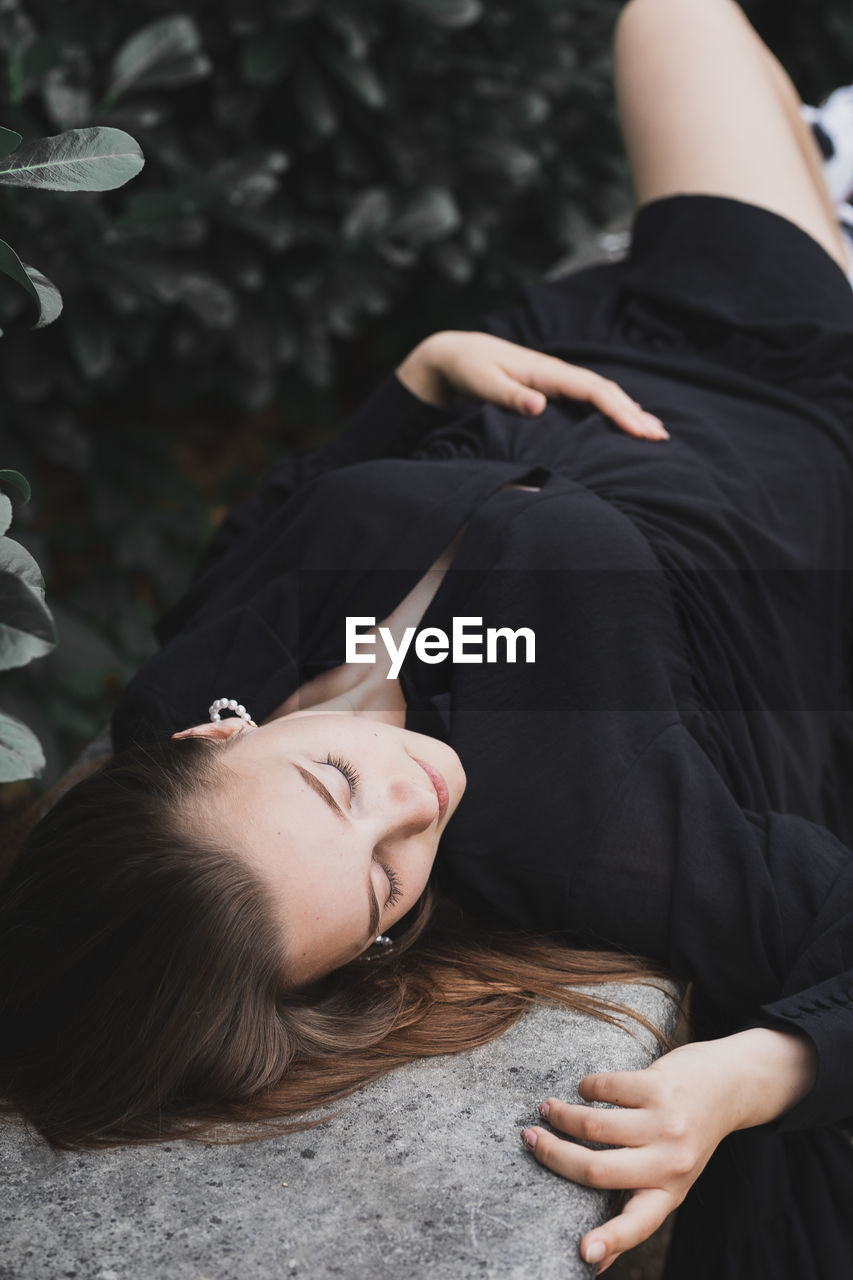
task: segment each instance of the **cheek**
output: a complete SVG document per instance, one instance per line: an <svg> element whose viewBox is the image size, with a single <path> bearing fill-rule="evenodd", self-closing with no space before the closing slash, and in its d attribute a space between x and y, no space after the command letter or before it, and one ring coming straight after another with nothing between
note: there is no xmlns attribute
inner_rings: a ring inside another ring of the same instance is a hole
<svg viewBox="0 0 853 1280"><path fill-rule="evenodd" d="M430 851L415 859L407 866L401 866L399 873L403 888L401 898L394 908L395 922L415 906L427 886L435 861L435 851Z"/></svg>
<svg viewBox="0 0 853 1280"><path fill-rule="evenodd" d="M350 961L368 945L366 939L368 920L368 902L364 880L356 888L339 879L336 888L312 903L306 900L302 908L292 919L293 923L286 931L289 936L291 955L298 968L308 966L312 971L327 972Z"/></svg>
<svg viewBox="0 0 853 1280"><path fill-rule="evenodd" d="M368 905L365 870L342 847L316 840L281 854L278 867L267 867L268 877L273 883L275 899L284 932L295 956L328 951L366 931Z"/></svg>

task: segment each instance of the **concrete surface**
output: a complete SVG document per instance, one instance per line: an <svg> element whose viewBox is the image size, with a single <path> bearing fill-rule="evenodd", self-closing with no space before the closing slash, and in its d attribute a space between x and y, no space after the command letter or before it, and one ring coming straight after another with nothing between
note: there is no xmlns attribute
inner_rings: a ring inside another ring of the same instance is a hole
<svg viewBox="0 0 853 1280"><path fill-rule="evenodd" d="M500 1039L469 1053L422 1061L382 1079L338 1105L342 1114L317 1128L258 1143L229 1146L183 1142L94 1153L56 1153L15 1125L0 1125L0 1280L320 1280L331 1277L359 1280L565 1280L594 1275L594 1268L582 1262L576 1249L581 1235L617 1211L619 1195L574 1185L538 1165L519 1140L519 1129L539 1121L537 1106L548 1094L577 1101L576 1084L589 1071L644 1068L658 1055L652 1035L631 1023L640 1041L618 1028L558 1009L536 1006ZM628 985L598 988L600 993L630 1005L671 1033L675 1023L673 1002L653 987Z"/></svg>

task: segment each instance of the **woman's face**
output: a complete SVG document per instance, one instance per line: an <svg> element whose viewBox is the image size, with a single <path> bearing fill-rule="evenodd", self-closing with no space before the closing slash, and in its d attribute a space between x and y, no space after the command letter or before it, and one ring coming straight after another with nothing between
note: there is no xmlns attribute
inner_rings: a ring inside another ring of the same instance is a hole
<svg viewBox="0 0 853 1280"><path fill-rule="evenodd" d="M302 987L352 960L413 907L426 886L441 835L464 792L466 779L458 754L441 740L351 713L310 709L291 713L255 727L235 718L194 727L174 736L205 734L223 743L223 763L234 776L232 786L217 793L207 807L215 834L226 834L269 884L288 952L288 982ZM441 815L439 793L423 764L442 775L447 791L447 808Z"/></svg>

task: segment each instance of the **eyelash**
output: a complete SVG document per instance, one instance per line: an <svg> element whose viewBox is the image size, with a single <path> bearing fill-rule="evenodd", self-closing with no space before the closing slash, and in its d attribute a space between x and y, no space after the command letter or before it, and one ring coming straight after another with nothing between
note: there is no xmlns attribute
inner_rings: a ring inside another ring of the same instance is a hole
<svg viewBox="0 0 853 1280"><path fill-rule="evenodd" d="M326 763L336 768L344 775L348 782L353 796L357 793L360 782L360 775L351 762L340 756L328 754ZM398 876L388 865L379 863L388 879L391 889L385 904L386 910L391 907L400 899L402 888Z"/></svg>
<svg viewBox="0 0 853 1280"><path fill-rule="evenodd" d="M394 871L383 863L380 863L388 879L391 886L391 891L385 905L387 909L393 906L399 899L401 895L401 887L399 879Z"/></svg>
<svg viewBox="0 0 853 1280"><path fill-rule="evenodd" d="M326 763L338 769L346 778L353 796L357 793L360 782L360 775L354 766L347 760L342 757L329 754L327 757Z"/></svg>

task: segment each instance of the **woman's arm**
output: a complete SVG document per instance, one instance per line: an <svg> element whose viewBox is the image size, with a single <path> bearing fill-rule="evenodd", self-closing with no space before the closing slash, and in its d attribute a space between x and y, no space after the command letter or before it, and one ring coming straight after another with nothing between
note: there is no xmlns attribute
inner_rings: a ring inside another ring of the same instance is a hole
<svg viewBox="0 0 853 1280"><path fill-rule="evenodd" d="M669 438L658 419L645 413L616 383L592 371L486 333L446 330L427 335L400 364L380 381L366 401L333 438L313 450L289 451L277 460L252 496L233 507L210 539L192 572L191 583L219 564L239 539L256 530L271 510L278 507L314 477L330 469L382 457L407 457L427 432L455 417L451 404L453 391L521 413L538 414L546 407L546 396L586 400L630 435L652 439ZM167 613L154 630L163 644L184 620ZM533 395L533 407L526 409L523 402Z"/></svg>
<svg viewBox="0 0 853 1280"><path fill-rule="evenodd" d="M561 397L588 402L625 432L641 438L665 439L669 436L659 419L647 413L615 382L595 372L546 353L482 332L444 330L431 335L415 348L396 370L397 376L413 394L438 407L449 407L454 392L532 417L543 411L548 399Z"/></svg>
<svg viewBox="0 0 853 1280"><path fill-rule="evenodd" d="M651 957L694 986L693 1005L707 1039L678 1048L641 1072L604 1074L582 1082L583 1099L615 1103L619 1110L577 1106L579 1099L556 1103L549 1117L559 1134L618 1146L598 1153L542 1131L537 1159L570 1178L631 1193L624 1210L605 1230L609 1255L647 1237L683 1197L726 1134L759 1125L774 1133L850 1124L853 1103L853 851L825 826L793 814L751 811L741 805L705 750L679 720L650 736L614 789L600 789L607 804L588 821L589 839L579 839L574 825L571 857L540 860L455 858L453 872L506 918L542 932L565 931L593 946L612 947ZM604 737L609 719L595 715L582 739L588 753L598 723ZM600 764L594 759L587 787L592 794ZM570 771L575 763L563 750L560 767Z"/></svg>
<svg viewBox="0 0 853 1280"><path fill-rule="evenodd" d="M259 529L270 512L282 505L318 475L335 468L381 457L406 457L428 431L452 419L453 414L417 392L424 389L429 338L418 345L406 359L410 373L404 382L393 369L379 381L367 399L331 439L313 448L287 450L276 460L248 498L234 505L210 537L193 569L190 582L194 583L212 568L217 567L236 544ZM166 612L154 629L163 645L186 621L183 600L181 613ZM411 376L412 368L419 371L416 377Z"/></svg>
<svg viewBox="0 0 853 1280"><path fill-rule="evenodd" d="M589 1262L600 1262L599 1275L623 1252L646 1240L682 1202L722 1139L731 1132L776 1120L811 1090L817 1071L817 1055L811 1041L803 1035L754 1027L716 1040L690 1043L677 1048L641 1071L600 1073L584 1076L577 1091L585 1103L573 1104L548 1097L539 1109L552 1126L572 1139L609 1144L609 1150L593 1150L534 1126L521 1134L540 1164L573 1181L602 1189L631 1189L619 1214L584 1236L580 1243L582 1256ZM594 1102L610 1104L606 1109L587 1105Z"/></svg>

